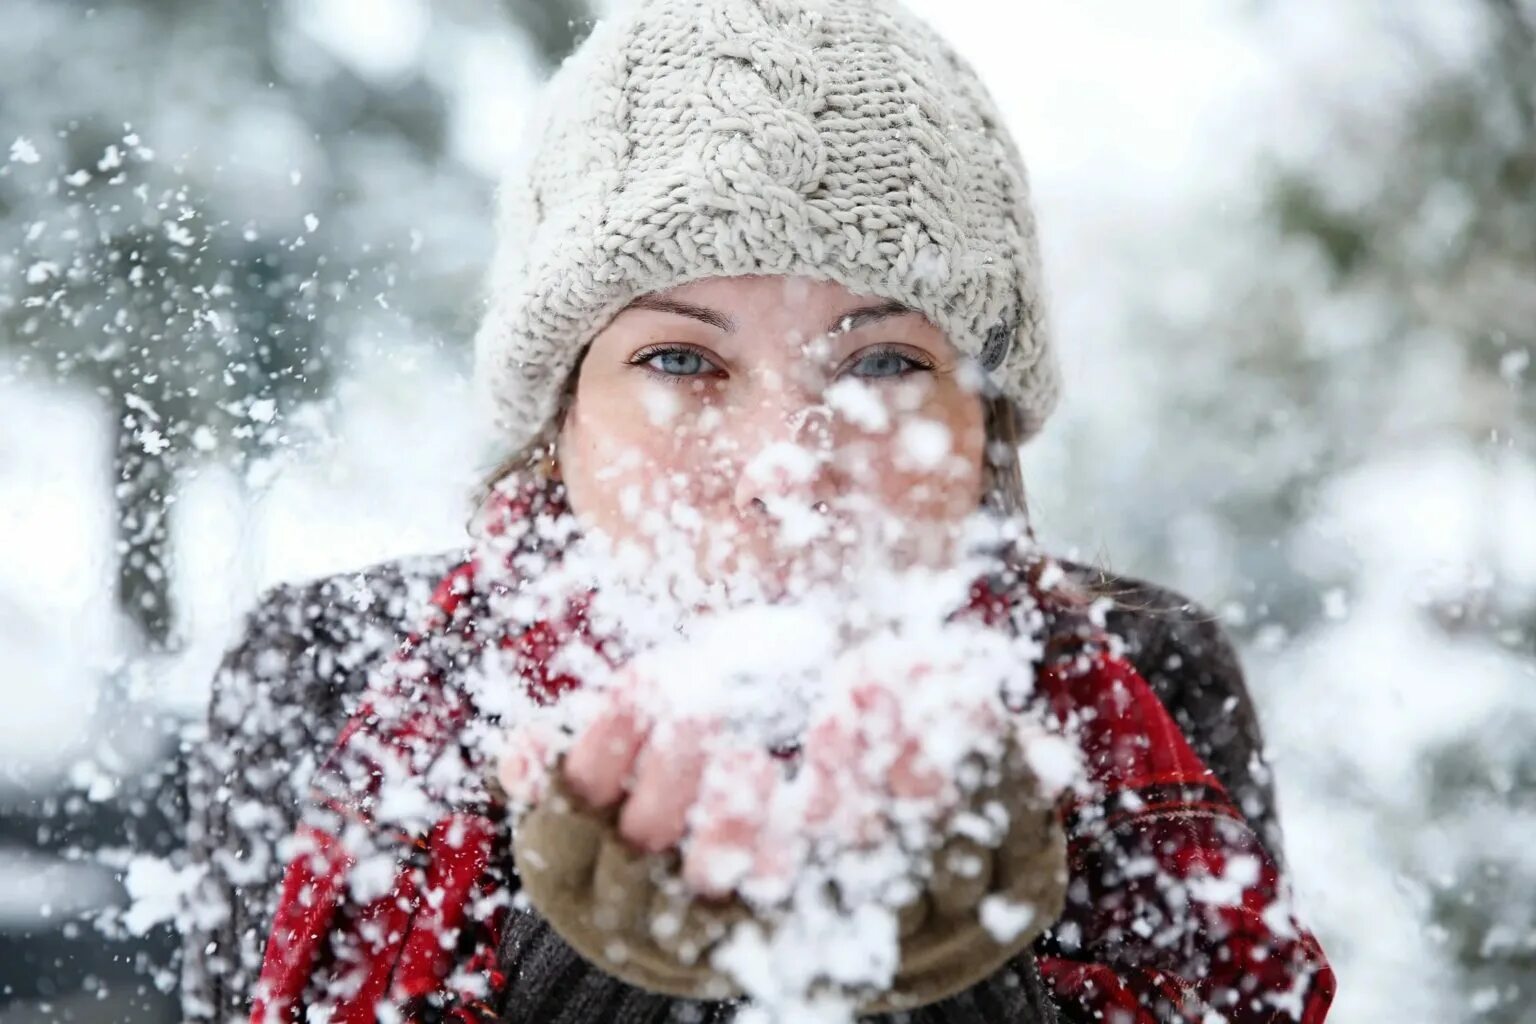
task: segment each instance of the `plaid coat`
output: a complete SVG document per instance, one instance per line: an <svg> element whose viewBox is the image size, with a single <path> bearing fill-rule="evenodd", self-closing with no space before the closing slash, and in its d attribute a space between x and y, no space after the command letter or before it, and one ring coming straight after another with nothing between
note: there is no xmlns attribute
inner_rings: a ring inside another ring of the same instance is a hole
<svg viewBox="0 0 1536 1024"><path fill-rule="evenodd" d="M1259 727L1232 647L1211 617L1170 591L1068 564L1069 571L1115 602L1108 625L1127 642L1130 662L1156 696L1156 715L1172 720L1165 765L1145 777L1125 778L1123 807L1085 809L1071 830L1073 871L1083 895L1036 948L981 985L907 1018L932 1022L1085 1020L1120 1010L1126 1023L1183 1018L1174 1008L1200 1002L1180 973L1200 951L1182 949L1177 935L1153 946L1135 941L1136 930L1159 926L1158 895L1123 878L1126 858L1169 841L1158 833L1159 821L1181 821L1179 835L1204 834L1212 846L1254 851L1262 884L1272 890L1282 867L1281 838ZM262 600L217 676L207 741L195 756L189 795L193 860L206 866L187 935L183 984L188 1021L245 1020L281 881L282 861L276 845L290 835L316 763L326 755L372 667L394 649L455 559L446 555L392 563L299 586L279 587ZM532 913L512 915L491 968L511 980L495 1011L504 1021L719 1019L723 1007L684 1003L633 990L583 961ZM1297 955L1322 965L1308 1004L1293 1014L1242 1018L1320 1022L1332 992L1332 977L1309 935ZM1269 941L1236 926L1228 937L1232 947ZM1162 1009L1133 1017L1151 992ZM1057 696L1069 701L1070 681L1059 681ZM1205 961L1198 970L1219 975L1221 964ZM1116 819L1137 818L1129 833Z"/></svg>

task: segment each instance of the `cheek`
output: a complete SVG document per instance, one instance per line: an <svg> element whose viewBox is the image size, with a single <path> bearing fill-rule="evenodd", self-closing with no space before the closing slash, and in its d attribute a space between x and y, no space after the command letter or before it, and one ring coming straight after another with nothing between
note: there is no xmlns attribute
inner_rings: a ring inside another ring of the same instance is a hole
<svg viewBox="0 0 1536 1024"><path fill-rule="evenodd" d="M561 438L561 467L574 511L589 523L618 538L634 535L637 521L650 511L666 511L679 501L700 508L717 501L728 473L722 472L713 442L720 436L707 428L721 417L712 407L689 396L673 397L659 385L622 394L578 396Z"/></svg>
<svg viewBox="0 0 1536 1024"><path fill-rule="evenodd" d="M975 511L982 497L985 436L979 398L957 390L955 394L936 393L893 413L887 428L876 432L845 427L840 447L847 487L879 498L882 504L905 518L957 520Z"/></svg>

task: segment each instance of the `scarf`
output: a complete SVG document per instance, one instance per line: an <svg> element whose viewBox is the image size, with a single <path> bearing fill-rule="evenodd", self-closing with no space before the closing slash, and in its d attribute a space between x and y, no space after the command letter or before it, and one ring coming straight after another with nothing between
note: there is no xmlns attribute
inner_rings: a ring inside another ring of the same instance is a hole
<svg viewBox="0 0 1536 1024"><path fill-rule="evenodd" d="M252 1024L319 1019L335 1024L492 1024L509 984L497 961L514 891L505 808L487 784L484 731L500 725L466 683L470 668L492 646L508 658L528 700L551 703L580 684L556 668L556 654L581 643L611 663L623 656L589 622L587 595L577 595L556 613L510 621L492 610L551 562L570 539L558 524L569 520L559 484L540 480L492 496L480 526L494 546L477 546L437 584L421 622L375 673L316 779L285 873L252 1006ZM963 615L1044 638L1033 697L1078 744L1090 786L1062 806L1073 882L1064 916L1036 946L1039 970L1066 1020L1122 1020L1129 1024L1209 1021L1322 1023L1335 986L1317 941L1294 921L1279 869L1148 686L1100 627L1093 607L1054 583L1061 571L1046 557L1019 551L973 585Z"/></svg>

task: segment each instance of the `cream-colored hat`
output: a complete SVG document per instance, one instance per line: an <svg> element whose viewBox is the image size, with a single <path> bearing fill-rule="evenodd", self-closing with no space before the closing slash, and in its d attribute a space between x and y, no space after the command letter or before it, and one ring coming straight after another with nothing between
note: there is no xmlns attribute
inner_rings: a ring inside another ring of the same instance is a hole
<svg viewBox="0 0 1536 1024"><path fill-rule="evenodd" d="M477 375L491 394L502 436L518 447L533 439L557 411L560 391L592 335L635 297L707 276L798 275L839 282L853 292L899 301L925 314L985 369L999 391L1018 402L1028 434L1037 431L1057 401L1059 378L1046 327L1037 235L1023 161L975 72L935 32L892 0L634 0L603 21L553 78L521 160L502 185L498 249L489 281L488 308L477 337Z"/></svg>

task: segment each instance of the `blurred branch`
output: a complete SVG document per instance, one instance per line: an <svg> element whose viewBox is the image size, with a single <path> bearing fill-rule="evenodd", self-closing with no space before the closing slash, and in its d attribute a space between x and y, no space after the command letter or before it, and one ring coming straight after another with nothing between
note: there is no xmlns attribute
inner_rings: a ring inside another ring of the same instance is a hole
<svg viewBox="0 0 1536 1024"><path fill-rule="evenodd" d="M534 44L546 69L553 69L572 51L589 32L595 19L589 0L505 0L505 7L513 22L526 32Z"/></svg>
<svg viewBox="0 0 1536 1024"><path fill-rule="evenodd" d="M1527 138L1536 138L1536 16L1518 0L1486 0L1492 11L1492 16L1499 29L1499 45L1509 77L1511 98Z"/></svg>
<svg viewBox="0 0 1536 1024"><path fill-rule="evenodd" d="M145 642L153 649L166 649L171 642L173 618L170 517L172 513L176 480L169 460L160 445L170 446L161 434L149 406L129 389L113 388L114 431L112 435L117 565L116 595L121 609L138 627Z"/></svg>
<svg viewBox="0 0 1536 1024"><path fill-rule="evenodd" d="M1486 0L1494 10L1496 17L1518 33L1528 42L1536 38L1536 5L1522 0Z"/></svg>

